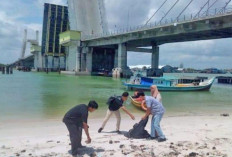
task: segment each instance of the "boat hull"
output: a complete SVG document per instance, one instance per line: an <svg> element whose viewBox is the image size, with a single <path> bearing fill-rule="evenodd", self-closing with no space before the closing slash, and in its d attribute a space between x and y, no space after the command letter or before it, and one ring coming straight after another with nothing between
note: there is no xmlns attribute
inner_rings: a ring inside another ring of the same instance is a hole
<svg viewBox="0 0 232 157"><path fill-rule="evenodd" d="M133 105L141 110L146 111L147 110L146 105L145 103L145 108L142 108L141 102L139 102L135 100L131 97L130 96L131 101L131 105L132 103Z"/></svg>

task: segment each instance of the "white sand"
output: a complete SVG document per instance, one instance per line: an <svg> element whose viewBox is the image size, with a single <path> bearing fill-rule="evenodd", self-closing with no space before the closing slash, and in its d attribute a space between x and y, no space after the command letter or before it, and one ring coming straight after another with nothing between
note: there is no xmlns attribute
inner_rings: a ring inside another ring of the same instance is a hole
<svg viewBox="0 0 232 157"><path fill-rule="evenodd" d="M117 157L124 156L132 157L137 156L173 156L221 156L228 157L232 156L232 116L227 117L223 117L219 115L209 115L207 116L184 116L170 117L164 116L161 125L164 133L168 139L166 142L160 143L154 140L139 139L129 139L123 136L110 132L115 130L116 120L114 117L110 119L102 133L97 133L98 128L100 127L103 119L89 119L90 133L92 139L92 143L88 145L88 148L80 150L83 156L95 155L100 157L107 156L113 156ZM68 132L65 125L60 120L54 119L50 119L46 121L37 121L33 120L23 121L11 121L8 125L4 122L0 122L0 157L17 156L34 156L43 157L48 156L69 157L68 150L70 150ZM123 114L123 119L121 123L121 131L127 131L133 127L133 125L141 119L141 115L136 115L136 120L134 121L127 116ZM85 145L84 140L85 142L86 137L83 130L83 137L82 144ZM150 121L149 121L146 129L150 132Z"/></svg>

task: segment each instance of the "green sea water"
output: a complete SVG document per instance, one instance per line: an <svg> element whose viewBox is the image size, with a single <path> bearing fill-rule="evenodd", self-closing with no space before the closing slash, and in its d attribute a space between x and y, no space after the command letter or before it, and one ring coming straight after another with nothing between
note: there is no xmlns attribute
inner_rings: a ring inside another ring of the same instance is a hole
<svg viewBox="0 0 232 157"><path fill-rule="evenodd" d="M106 103L108 97L112 95L119 95L127 89L122 84L123 80L111 78L91 76L74 76L60 75L57 73L50 73L48 74L44 73L22 72L14 71L14 75L6 75L0 74L0 120L17 120L21 119L25 120L40 119L53 119L62 118L66 111L77 104L88 103L89 100L95 100L99 103L99 107L98 111L94 113L95 116L104 118L107 106ZM213 114L230 113L232 110L232 85L225 85L219 84L215 81L210 91L196 92L161 92L163 100L163 103L166 109L166 115L172 116L181 115L196 115ZM126 107L133 113L143 114L144 113L131 105L128 101ZM199 76L199 74L183 74L186 76L195 75ZM212 77L212 75L202 74L203 76ZM182 74L165 74L168 75L184 75ZM130 94L133 94L133 91L129 91Z"/></svg>

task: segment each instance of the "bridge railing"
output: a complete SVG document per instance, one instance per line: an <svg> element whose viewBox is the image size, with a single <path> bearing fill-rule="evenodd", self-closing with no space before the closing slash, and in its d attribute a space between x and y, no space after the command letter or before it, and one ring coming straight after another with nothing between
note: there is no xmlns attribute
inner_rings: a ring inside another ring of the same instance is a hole
<svg viewBox="0 0 232 157"><path fill-rule="evenodd" d="M112 30L113 31L106 32L99 34L84 35L82 36L82 40L88 40L100 38L104 37L108 37L113 36L120 35L132 32L140 31L144 31L149 29L153 29L157 27L161 27L166 25L170 25L171 24L176 25L181 22L186 22L190 21L199 20L203 18L219 16L220 15L225 15L232 12L232 7L230 6L231 7L227 7L212 9L196 14L194 14L184 15L178 18L174 18L168 19L162 21L150 23L146 25L141 25L125 27L120 28Z"/></svg>

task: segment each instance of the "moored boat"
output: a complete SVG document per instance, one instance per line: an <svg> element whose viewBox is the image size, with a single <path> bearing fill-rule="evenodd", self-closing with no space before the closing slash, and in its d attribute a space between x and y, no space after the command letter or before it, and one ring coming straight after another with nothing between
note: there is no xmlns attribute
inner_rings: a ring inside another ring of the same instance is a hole
<svg viewBox="0 0 232 157"><path fill-rule="evenodd" d="M130 97L131 103L132 104L136 107L142 110L146 111L147 110L146 105L145 103L144 107L142 107L141 102L137 101L130 96L129 99Z"/></svg>
<svg viewBox="0 0 232 157"><path fill-rule="evenodd" d="M141 78L136 78L136 81L124 82L124 86L126 86L129 90L131 89L135 89L150 90L150 88L152 85L156 85L159 91L206 91L210 89L215 79L215 77L212 78L204 81L202 82L196 82L185 84L181 83L177 83L179 82L178 79L169 79L161 77L162 78L157 78L139 77Z"/></svg>

